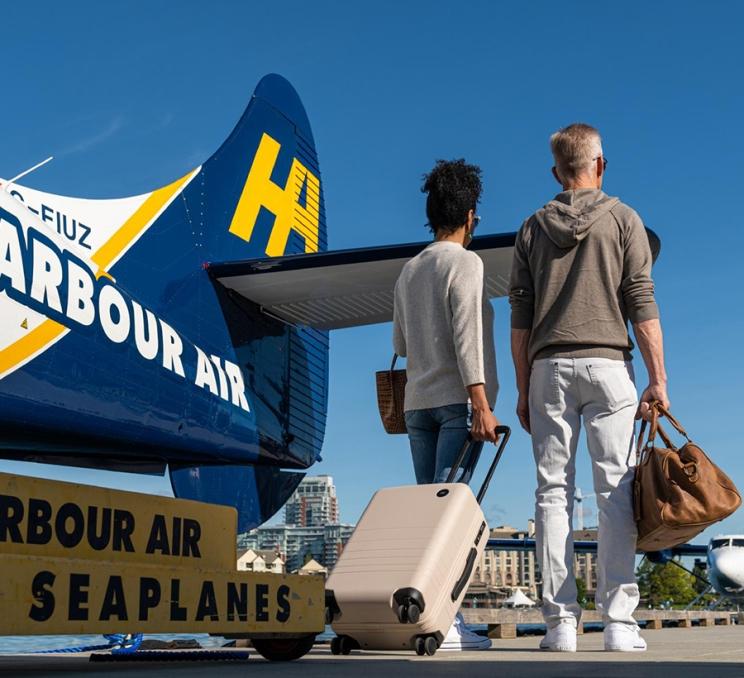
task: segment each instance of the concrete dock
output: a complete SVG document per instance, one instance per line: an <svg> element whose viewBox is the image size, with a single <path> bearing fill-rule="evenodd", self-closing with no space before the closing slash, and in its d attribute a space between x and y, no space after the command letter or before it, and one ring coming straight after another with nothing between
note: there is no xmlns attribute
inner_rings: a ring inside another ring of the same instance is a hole
<svg viewBox="0 0 744 678"><path fill-rule="evenodd" d="M557 654L537 651L539 637L494 640L492 649L486 652L438 653L433 657L418 657L411 653L355 653L347 657L332 656L327 645L319 645L302 660L291 663L268 663L255 653L245 662L138 662L103 665L89 662L87 656L55 655L0 655L0 676L50 676L83 675L93 677L138 671L141 675L185 678L215 676L248 676L320 678L357 676L386 678L402 676L425 676L429 678L466 675L470 678L502 676L511 678L641 678L648 676L683 678L744 678L744 628L735 626L721 627L665 629L644 634L650 645L648 652L628 654L603 652L601 633L586 634L579 639L579 651L575 654Z"/></svg>

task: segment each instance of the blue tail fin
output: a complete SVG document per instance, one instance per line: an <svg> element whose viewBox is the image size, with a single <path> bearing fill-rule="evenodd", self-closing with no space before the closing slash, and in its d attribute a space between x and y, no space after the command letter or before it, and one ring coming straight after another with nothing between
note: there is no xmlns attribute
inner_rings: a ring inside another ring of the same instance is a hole
<svg viewBox="0 0 744 678"><path fill-rule="evenodd" d="M205 164L189 188L200 196L200 217L206 226L203 258L210 263L247 258L281 257L285 255L321 252L327 249L326 221L318 160L308 118L295 90L281 76L269 75L261 80L244 115L223 145ZM241 531L266 520L283 505L301 479L303 474L281 471L279 467L305 469L319 458L325 428L328 372L328 332L290 326L262 313L260 309L214 282L215 290L238 363L242 366L252 394L259 455L254 466L171 467L171 481L177 496L237 506ZM185 196L190 204L195 203L190 195Z"/></svg>

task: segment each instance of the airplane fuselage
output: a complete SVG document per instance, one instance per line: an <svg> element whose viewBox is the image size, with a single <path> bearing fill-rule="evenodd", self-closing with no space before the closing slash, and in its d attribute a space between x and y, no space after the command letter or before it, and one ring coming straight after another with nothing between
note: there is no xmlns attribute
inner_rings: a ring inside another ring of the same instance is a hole
<svg viewBox="0 0 744 678"><path fill-rule="evenodd" d="M708 565L708 577L711 584L718 594L724 597L738 599L744 598L744 535L726 535L714 538L709 543L707 559Z"/></svg>

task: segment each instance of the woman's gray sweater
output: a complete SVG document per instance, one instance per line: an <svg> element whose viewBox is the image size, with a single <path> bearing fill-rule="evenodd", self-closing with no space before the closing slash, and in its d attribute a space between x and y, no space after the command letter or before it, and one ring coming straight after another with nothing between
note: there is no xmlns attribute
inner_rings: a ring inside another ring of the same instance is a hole
<svg viewBox="0 0 744 678"><path fill-rule="evenodd" d="M439 407L468 402L467 386L484 383L489 406L494 407L498 389L493 332L493 310L485 292L483 263L478 255L453 242L439 241L431 244L405 265L395 287L393 341L395 353L407 358L407 382L405 400L405 411Z"/></svg>

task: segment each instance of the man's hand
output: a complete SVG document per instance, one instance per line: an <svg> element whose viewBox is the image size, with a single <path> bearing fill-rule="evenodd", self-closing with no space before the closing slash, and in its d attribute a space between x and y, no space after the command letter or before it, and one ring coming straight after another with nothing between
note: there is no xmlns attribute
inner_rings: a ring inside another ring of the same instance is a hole
<svg viewBox="0 0 744 678"><path fill-rule="evenodd" d="M659 401L666 410L670 409L670 403L668 398L666 384L649 384L641 396L635 419L641 419L650 420L651 416L651 411L650 404L655 401Z"/></svg>
<svg viewBox="0 0 744 678"><path fill-rule="evenodd" d="M530 421L528 395L520 393L517 404L516 412L520 423L523 429L529 434L531 434Z"/></svg>
<svg viewBox="0 0 744 678"><path fill-rule="evenodd" d="M516 376L517 388L519 395L516 412L522 428L531 435L529 412L529 394L531 374L531 367L528 356L528 349L530 337L530 330L512 328L511 333L511 347Z"/></svg>
<svg viewBox="0 0 744 678"><path fill-rule="evenodd" d="M492 412L487 408L474 408L472 414L471 437L476 440L498 443L499 437L494 430L500 425L498 420Z"/></svg>

